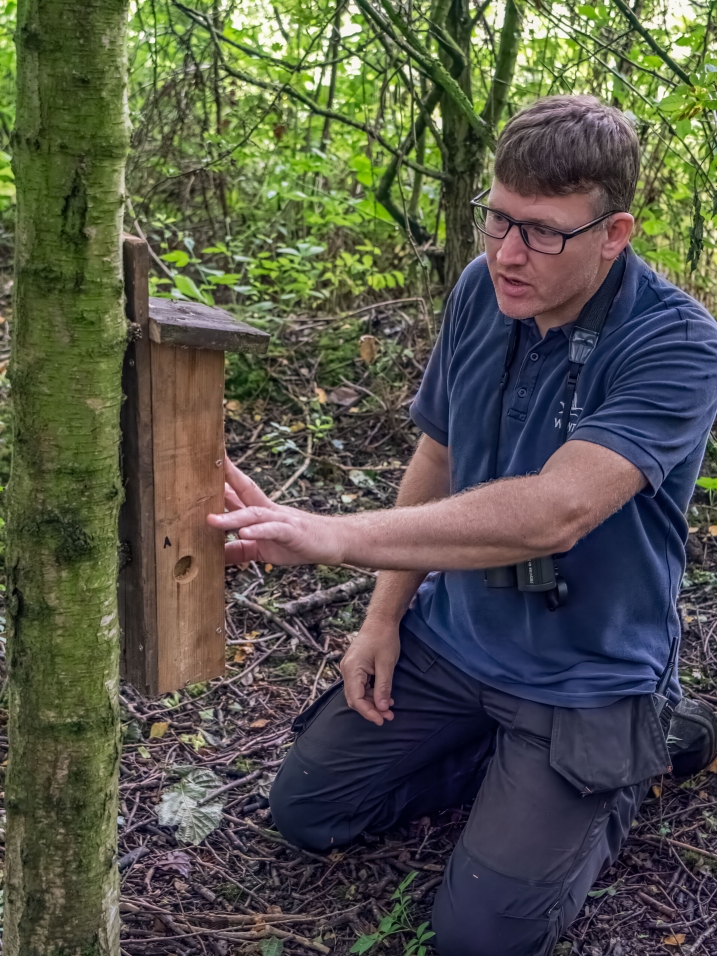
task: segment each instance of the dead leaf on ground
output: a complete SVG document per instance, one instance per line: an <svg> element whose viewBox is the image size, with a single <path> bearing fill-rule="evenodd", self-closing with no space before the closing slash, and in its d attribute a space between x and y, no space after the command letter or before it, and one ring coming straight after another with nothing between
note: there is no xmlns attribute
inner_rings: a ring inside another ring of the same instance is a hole
<svg viewBox="0 0 717 956"><path fill-rule="evenodd" d="M360 393L355 389L349 386L339 386L331 390L327 395L328 402L342 406L349 406L354 404L361 399Z"/></svg>
<svg viewBox="0 0 717 956"><path fill-rule="evenodd" d="M315 386L314 389L316 397L319 403L323 405L327 402L327 396L325 390L319 386Z"/></svg>
<svg viewBox="0 0 717 956"><path fill-rule="evenodd" d="M170 851L154 863L155 866L166 870L174 870L184 877L188 877L190 873L192 865L191 859L187 853L177 850Z"/></svg>
<svg viewBox="0 0 717 956"><path fill-rule="evenodd" d="M717 774L717 758L714 759L710 765L706 768L708 772L709 772Z"/></svg>
<svg viewBox="0 0 717 956"><path fill-rule="evenodd" d="M686 935L682 933L678 933L665 937L662 941L662 943L667 946L675 946L673 947L681 946L685 941Z"/></svg>
<svg viewBox="0 0 717 956"><path fill-rule="evenodd" d="M247 656L254 653L254 647L250 645L238 647L235 651L233 659L234 663L242 663Z"/></svg>
<svg viewBox="0 0 717 956"><path fill-rule="evenodd" d="M168 730L169 726L169 722L156 722L151 725L149 736L151 738L162 738Z"/></svg>
<svg viewBox="0 0 717 956"><path fill-rule="evenodd" d="M376 361L378 353L378 339L372 335L363 335L360 339L360 358L369 365Z"/></svg>
<svg viewBox="0 0 717 956"><path fill-rule="evenodd" d="M708 529L710 535L715 536L717 536L717 525L710 525Z"/></svg>
<svg viewBox="0 0 717 956"><path fill-rule="evenodd" d="M258 730L263 729L269 724L269 719L259 719L254 721L249 725L250 729Z"/></svg>

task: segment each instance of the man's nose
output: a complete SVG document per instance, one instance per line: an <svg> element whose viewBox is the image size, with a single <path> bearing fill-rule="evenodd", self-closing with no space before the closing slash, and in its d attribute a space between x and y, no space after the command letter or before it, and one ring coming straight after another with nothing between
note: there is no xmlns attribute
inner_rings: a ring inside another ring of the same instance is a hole
<svg viewBox="0 0 717 956"><path fill-rule="evenodd" d="M528 248L523 239L517 226L513 226L501 243L496 255L496 259L503 265L516 264L524 265L528 257Z"/></svg>

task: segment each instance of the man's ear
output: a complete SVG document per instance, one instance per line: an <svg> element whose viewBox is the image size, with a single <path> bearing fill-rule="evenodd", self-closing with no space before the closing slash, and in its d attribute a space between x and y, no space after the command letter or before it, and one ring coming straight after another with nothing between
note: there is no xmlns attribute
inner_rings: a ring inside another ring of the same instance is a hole
<svg viewBox="0 0 717 956"><path fill-rule="evenodd" d="M602 251L602 257L612 262L629 243L634 225L634 218L630 213L619 212L608 218L605 230Z"/></svg>

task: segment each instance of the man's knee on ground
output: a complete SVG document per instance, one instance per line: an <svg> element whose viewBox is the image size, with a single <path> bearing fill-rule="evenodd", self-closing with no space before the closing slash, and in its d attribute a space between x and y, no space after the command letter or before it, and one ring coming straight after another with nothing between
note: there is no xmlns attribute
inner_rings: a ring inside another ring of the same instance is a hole
<svg viewBox="0 0 717 956"><path fill-rule="evenodd" d="M432 942L440 956L550 956L562 929L561 911L555 903L560 884L532 885L528 882L504 876L478 863L461 850L460 844L449 863L444 880L438 891L434 905L431 928L436 934Z"/></svg>
<svg viewBox="0 0 717 956"><path fill-rule="evenodd" d="M302 848L318 852L327 851L350 840L348 808L327 799L302 767L300 762L291 751L281 768L272 786L269 798L273 820L282 835L291 843Z"/></svg>

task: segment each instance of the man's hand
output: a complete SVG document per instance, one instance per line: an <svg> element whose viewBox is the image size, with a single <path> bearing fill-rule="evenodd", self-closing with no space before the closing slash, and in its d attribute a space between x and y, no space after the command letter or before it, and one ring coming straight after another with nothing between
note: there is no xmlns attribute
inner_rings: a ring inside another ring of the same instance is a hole
<svg viewBox="0 0 717 956"><path fill-rule="evenodd" d="M340 522L277 504L264 494L254 481L236 467L225 456L225 505L228 513L207 515L207 523L216 528L238 532L238 540L230 541L225 547L225 563L230 564L241 564L254 560L280 565L323 564L341 564L344 560Z"/></svg>
<svg viewBox="0 0 717 956"><path fill-rule="evenodd" d="M394 715L390 708L394 703L391 694L393 672L400 653L400 643L398 625L394 623L383 623L369 617L341 661L340 668L345 683L344 690L348 705L369 721L381 726L385 720L392 720Z"/></svg>

